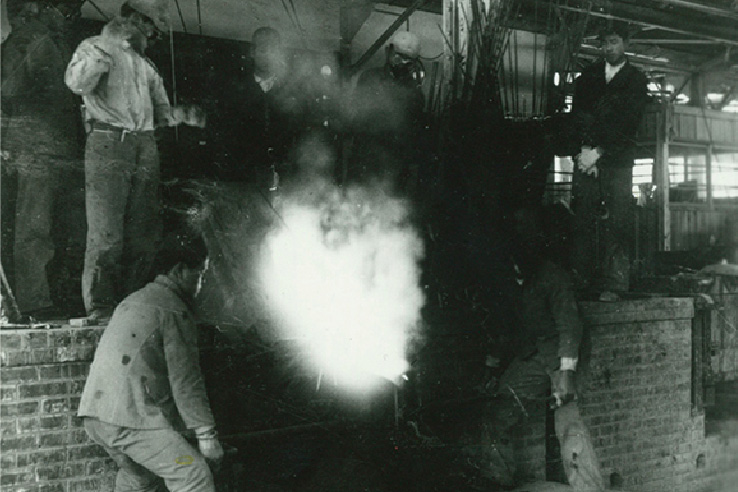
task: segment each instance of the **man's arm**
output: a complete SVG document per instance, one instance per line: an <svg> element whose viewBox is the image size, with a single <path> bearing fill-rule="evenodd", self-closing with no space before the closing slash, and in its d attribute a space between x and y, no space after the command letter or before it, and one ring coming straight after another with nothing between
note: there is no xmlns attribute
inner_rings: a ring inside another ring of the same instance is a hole
<svg viewBox="0 0 738 492"><path fill-rule="evenodd" d="M553 272L550 280L549 307L559 335L559 345L558 354L561 360L561 370L575 370L579 354L579 347L582 336L582 326L575 294L572 284L567 275L563 272Z"/></svg>
<svg viewBox="0 0 738 492"><path fill-rule="evenodd" d="M198 435L209 430L214 430L215 424L210 407L199 362L199 354L194 323L186 314L164 312L162 316L161 332L170 385L175 404L187 428L195 430Z"/></svg>
<svg viewBox="0 0 738 492"><path fill-rule="evenodd" d="M97 86L102 75L110 70L113 61L109 53L89 40L85 40L79 46L75 52L66 70L65 77L65 83L75 94L82 95L87 95L93 92Z"/></svg>

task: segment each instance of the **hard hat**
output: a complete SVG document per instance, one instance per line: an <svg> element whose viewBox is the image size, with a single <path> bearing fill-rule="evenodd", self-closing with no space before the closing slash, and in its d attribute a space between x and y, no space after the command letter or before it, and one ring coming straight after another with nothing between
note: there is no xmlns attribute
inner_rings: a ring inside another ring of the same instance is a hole
<svg viewBox="0 0 738 492"><path fill-rule="evenodd" d="M169 0L127 0L124 4L151 19L155 24L157 28L165 31L169 31Z"/></svg>
<svg viewBox="0 0 738 492"><path fill-rule="evenodd" d="M420 40L416 35L408 31L400 31L395 33L390 42L390 46L399 54L413 58L417 58L420 54Z"/></svg>

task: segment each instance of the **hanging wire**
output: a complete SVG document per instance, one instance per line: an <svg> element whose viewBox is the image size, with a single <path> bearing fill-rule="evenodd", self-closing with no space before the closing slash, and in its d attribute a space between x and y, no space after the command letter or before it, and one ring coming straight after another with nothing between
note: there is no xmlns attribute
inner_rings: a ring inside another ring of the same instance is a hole
<svg viewBox="0 0 738 492"><path fill-rule="evenodd" d="M177 8L178 13L183 29L185 33L187 32L187 28L184 19L182 12L180 7L179 0L175 0L175 4Z"/></svg>
<svg viewBox="0 0 738 492"><path fill-rule="evenodd" d="M92 5L103 18L106 22L110 20L110 19L97 5L93 0L85 0Z"/></svg>

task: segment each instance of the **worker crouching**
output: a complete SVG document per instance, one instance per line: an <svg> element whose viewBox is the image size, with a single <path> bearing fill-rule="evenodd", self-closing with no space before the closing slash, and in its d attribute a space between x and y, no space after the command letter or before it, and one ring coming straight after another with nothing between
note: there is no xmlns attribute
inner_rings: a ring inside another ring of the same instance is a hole
<svg viewBox="0 0 738 492"><path fill-rule="evenodd" d="M127 297L116 309L99 343L81 399L78 415L84 418L84 426L89 436L106 450L118 466L115 491L157 491L162 480L171 492L214 492L213 477L206 460L219 461L224 454L217 435L200 367L196 327L191 308L194 299L200 288L202 276L207 267L207 252L204 241L198 236L181 232L166 238L155 260L156 271L160 273L154 281ZM185 437L188 433L197 438L198 450Z"/></svg>
<svg viewBox="0 0 738 492"><path fill-rule="evenodd" d="M516 356L501 376L486 422L485 436L489 438L487 471L499 484L514 486L516 468L512 455L510 431L526 412L525 407L533 401L546 399L550 392L555 413L556 434L560 444L564 470L569 484L575 491L586 492L605 491L593 445L580 415L576 399L575 377L579 356L582 328L575 292L566 261L567 255L566 241L570 231L568 210L561 205L547 209L532 206L519 209L515 214L514 227L518 245L515 258L519 284L522 288L520 295L520 327Z"/></svg>

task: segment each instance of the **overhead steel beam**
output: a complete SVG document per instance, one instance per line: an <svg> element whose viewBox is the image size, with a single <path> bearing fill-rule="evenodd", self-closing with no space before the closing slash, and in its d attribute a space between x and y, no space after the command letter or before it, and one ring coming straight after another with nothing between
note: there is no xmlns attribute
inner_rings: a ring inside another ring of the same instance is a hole
<svg viewBox="0 0 738 492"><path fill-rule="evenodd" d="M654 44L659 45L663 44L684 45L708 45L723 44L722 41L709 40L695 39L631 39L628 44Z"/></svg>
<svg viewBox="0 0 738 492"><path fill-rule="evenodd" d="M738 12L734 10L725 9L691 1L685 0L658 0L663 4L668 4L686 8L710 14L733 19L738 20Z"/></svg>
<svg viewBox="0 0 738 492"><path fill-rule="evenodd" d="M631 24L649 28L655 28L666 31L716 41L723 44L738 46L738 40L713 36L708 34L671 27L666 25L649 22L644 22L621 16L603 13L575 7L560 5L557 7L562 10L576 12L590 15L596 17L627 22Z"/></svg>

